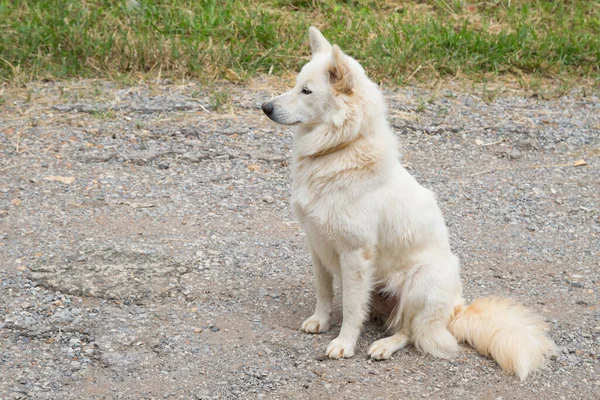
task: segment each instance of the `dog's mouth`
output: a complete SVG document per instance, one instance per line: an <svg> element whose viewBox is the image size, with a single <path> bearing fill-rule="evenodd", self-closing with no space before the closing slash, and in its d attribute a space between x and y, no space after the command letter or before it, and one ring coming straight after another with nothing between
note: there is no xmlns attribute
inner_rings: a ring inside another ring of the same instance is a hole
<svg viewBox="0 0 600 400"><path fill-rule="evenodd" d="M303 123L299 120L292 122L284 122L279 119L283 117L285 119L291 115L287 112L281 112L281 110L277 113L275 104L272 102L264 102L261 107L262 110L268 118L279 124L290 126L294 126Z"/></svg>
<svg viewBox="0 0 600 400"><path fill-rule="evenodd" d="M301 124L303 122L299 120L294 122L282 122L270 116L268 116L271 120L279 124L287 126L296 126Z"/></svg>

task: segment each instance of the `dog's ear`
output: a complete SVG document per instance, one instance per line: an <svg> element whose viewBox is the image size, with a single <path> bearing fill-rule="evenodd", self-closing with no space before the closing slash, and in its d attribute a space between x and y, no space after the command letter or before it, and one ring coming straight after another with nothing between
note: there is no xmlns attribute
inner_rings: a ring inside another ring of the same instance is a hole
<svg viewBox="0 0 600 400"><path fill-rule="evenodd" d="M347 95L352 94L354 85L351 71L348 65L348 57L343 53L338 45L333 45L331 52L331 60L328 69L330 85L332 85L333 89L340 93L347 94Z"/></svg>
<svg viewBox="0 0 600 400"><path fill-rule="evenodd" d="M331 51L331 45L328 41L316 27L312 26L309 29L310 44L313 56L318 53L328 52Z"/></svg>

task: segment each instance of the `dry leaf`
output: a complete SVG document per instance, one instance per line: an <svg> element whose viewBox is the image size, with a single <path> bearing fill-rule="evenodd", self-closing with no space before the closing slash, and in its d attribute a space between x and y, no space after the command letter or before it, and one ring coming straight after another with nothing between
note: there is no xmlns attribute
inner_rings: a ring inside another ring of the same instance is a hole
<svg viewBox="0 0 600 400"><path fill-rule="evenodd" d="M587 163L584 159L580 159L580 160L575 161L573 165L575 167L583 166L587 165Z"/></svg>
<svg viewBox="0 0 600 400"><path fill-rule="evenodd" d="M75 179L75 177L73 176L68 177L60 176L49 176L44 178L45 180L54 181L58 181L66 184L70 184L74 183Z"/></svg>
<svg viewBox="0 0 600 400"><path fill-rule="evenodd" d="M12 200L11 203L16 206L19 206L21 204L21 200L17 198L16 198Z"/></svg>
<svg viewBox="0 0 600 400"><path fill-rule="evenodd" d="M234 71L228 68L225 68L225 73L227 77L228 80L234 83L238 83L240 80L240 78L238 74Z"/></svg>
<svg viewBox="0 0 600 400"><path fill-rule="evenodd" d="M251 164L247 166L247 168L253 171L260 171L260 165L255 164Z"/></svg>

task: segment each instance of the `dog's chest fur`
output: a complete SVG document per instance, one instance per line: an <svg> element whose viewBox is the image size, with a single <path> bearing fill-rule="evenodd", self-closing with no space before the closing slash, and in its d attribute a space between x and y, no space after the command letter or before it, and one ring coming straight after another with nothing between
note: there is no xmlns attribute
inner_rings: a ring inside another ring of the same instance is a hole
<svg viewBox="0 0 600 400"><path fill-rule="evenodd" d="M292 163L292 191L291 202L292 208L304 231L315 248L321 248L328 253L335 253L346 248L375 246L378 216L376 215L378 207L371 200L375 198L374 194L382 179L380 160L367 148L369 143L358 143L341 151L321 157L303 157L295 154Z"/></svg>

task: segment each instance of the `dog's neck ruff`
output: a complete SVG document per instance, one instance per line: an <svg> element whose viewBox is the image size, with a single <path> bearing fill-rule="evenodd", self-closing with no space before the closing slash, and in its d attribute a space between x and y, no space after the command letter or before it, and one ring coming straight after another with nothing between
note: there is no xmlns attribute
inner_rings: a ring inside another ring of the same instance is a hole
<svg viewBox="0 0 600 400"><path fill-rule="evenodd" d="M313 158L317 158L332 154L342 150L346 148L357 141L359 139L357 138L346 142L345 142L331 148L325 149L318 152L310 155L309 157L315 159Z"/></svg>

